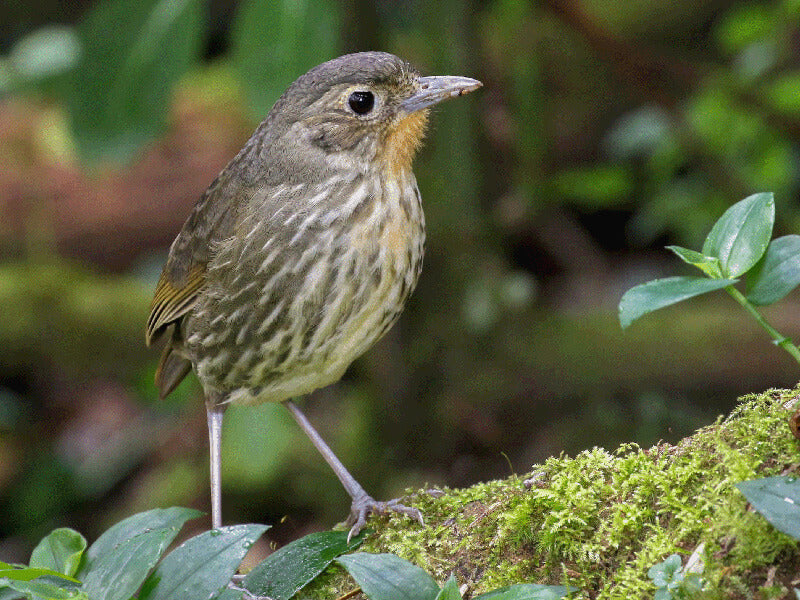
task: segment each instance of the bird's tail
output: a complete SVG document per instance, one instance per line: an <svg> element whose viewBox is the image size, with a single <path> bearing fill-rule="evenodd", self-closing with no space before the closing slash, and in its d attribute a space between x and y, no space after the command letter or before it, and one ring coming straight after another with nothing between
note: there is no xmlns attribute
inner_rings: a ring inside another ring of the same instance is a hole
<svg viewBox="0 0 800 600"><path fill-rule="evenodd" d="M176 352L172 343L168 341L159 361L155 376L155 384L159 392L160 399L163 399L173 391L184 378L191 369L191 365L190 361Z"/></svg>

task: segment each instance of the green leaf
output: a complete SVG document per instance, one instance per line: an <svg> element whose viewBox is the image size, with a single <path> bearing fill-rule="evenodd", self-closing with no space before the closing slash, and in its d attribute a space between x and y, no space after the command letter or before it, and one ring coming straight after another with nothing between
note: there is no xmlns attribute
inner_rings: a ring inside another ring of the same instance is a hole
<svg viewBox="0 0 800 600"><path fill-rule="evenodd" d="M93 600L127 600L136 593L148 575L179 531L180 527L166 527L145 532L126 540L101 556L93 564L93 568L86 573L82 588Z"/></svg>
<svg viewBox="0 0 800 600"><path fill-rule="evenodd" d="M703 246L702 253L719 259L723 275L729 277L736 277L748 271L763 255L771 238L775 215L774 197L772 193L759 193L750 196L730 207L715 224L707 237Z"/></svg>
<svg viewBox="0 0 800 600"><path fill-rule="evenodd" d="M80 533L68 528L60 528L53 531L40 542L33 551L30 560L30 566L53 570L68 576L73 576L78 570L84 552L87 546L86 540Z"/></svg>
<svg viewBox="0 0 800 600"><path fill-rule="evenodd" d="M678 276L654 280L631 288L624 294L619 304L619 316L621 327L626 328L636 319L650 312L702 294L721 289L738 282L734 279L709 279L701 277Z"/></svg>
<svg viewBox="0 0 800 600"><path fill-rule="evenodd" d="M211 598L216 595L228 584L253 542L259 538L270 526L266 525L249 524L224 527L205 532L187 541L167 555L143 586L138 598L142 600L196 600L200 598Z"/></svg>
<svg viewBox="0 0 800 600"><path fill-rule="evenodd" d="M8 584L12 589L24 594L29 598L33 598L36 600L90 600L85 592L66 589L50 583L37 581L15 581ZM4 584L0 578L0 585ZM92 597L91 600L96 600Z"/></svg>
<svg viewBox="0 0 800 600"><path fill-rule="evenodd" d="M436 600L461 600L462 598L458 585L453 575L451 574L442 589L436 597Z"/></svg>
<svg viewBox="0 0 800 600"><path fill-rule="evenodd" d="M706 256L701 253L678 246L666 246L666 248L674 253L686 263L696 267L705 273L710 277L714 279L718 279L722 278L722 273L719 264L719 259L712 257Z"/></svg>
<svg viewBox="0 0 800 600"><path fill-rule="evenodd" d="M752 303L758 305L766 305L771 304L781 299L800 284L800 235L789 235L775 239L770 243L764 256L748 274L747 281L748 292L747 299Z"/></svg>
<svg viewBox="0 0 800 600"><path fill-rule="evenodd" d="M83 579L83 575L94 569L97 561L110 553L118 546L136 536L151 530L169 528L180 530L187 521L203 515L203 513L194 509L172 507L164 509L155 509L134 515L125 519L114 525L102 534L89 548L86 553L86 559L76 575L79 579Z"/></svg>
<svg viewBox="0 0 800 600"><path fill-rule="evenodd" d="M438 586L427 572L393 554L373 554L361 552L342 556L336 559L350 574L370 600L435 600L440 590Z"/></svg>
<svg viewBox="0 0 800 600"><path fill-rule="evenodd" d="M793 477L777 476L768 478L738 482L736 486L753 506L761 514L778 530L800 541L800 480Z"/></svg>
<svg viewBox="0 0 800 600"><path fill-rule="evenodd" d="M653 581L656 587L661 588L665 587L672 582L675 576L682 569L682 562L679 554L672 554L663 561L650 567L647 574L649 578Z"/></svg>
<svg viewBox="0 0 800 600"><path fill-rule="evenodd" d="M47 568L29 567L16 567L0 561L0 578L4 578L13 581L29 581L41 577L54 577L75 583L81 583L77 579Z"/></svg>
<svg viewBox="0 0 800 600"><path fill-rule="evenodd" d="M578 591L574 587L534 584L516 584L494 590L478 596L474 597L474 600L554 600L562 598L573 591Z"/></svg>
<svg viewBox="0 0 800 600"><path fill-rule="evenodd" d="M81 57L70 79L68 102L73 129L82 155L91 160L108 157L125 161L143 144L163 130L174 84L200 56L205 39L205 3L200 0L107 0L94 4L78 30L82 45Z"/></svg>
<svg viewBox="0 0 800 600"><path fill-rule="evenodd" d="M269 597L275 600L289 600L303 587L315 578L337 557L358 547L363 539L363 534L352 539L348 545L347 532L329 531L310 534L279 549L258 565L243 579L242 587L256 595Z"/></svg>
<svg viewBox="0 0 800 600"><path fill-rule="evenodd" d="M337 56L341 26L340 3L330 0L244 0L239 4L231 32L231 58L244 83L251 111L260 120L287 87L301 74L316 65Z"/></svg>

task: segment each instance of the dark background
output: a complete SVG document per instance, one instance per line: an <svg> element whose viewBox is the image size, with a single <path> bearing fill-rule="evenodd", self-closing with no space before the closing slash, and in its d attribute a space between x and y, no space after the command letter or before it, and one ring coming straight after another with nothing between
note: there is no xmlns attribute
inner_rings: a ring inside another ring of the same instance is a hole
<svg viewBox="0 0 800 600"><path fill-rule="evenodd" d="M623 291L653 277L690 272L662 247L672 243L698 249L708 229L725 208L754 191L773 191L777 202L776 235L800 232L798 177L800 138L800 4L795 0L764 2L614 0L338 2L166 2L115 1L6 3L0 9L0 551L2 560L26 560L32 544L56 525L78 528L91 540L117 519L157 506L186 505L208 510L206 425L201 393L193 376L162 403L151 381L160 350L144 348L144 328L150 297L167 250L197 197L239 148L284 88L308 67L348 51L378 49L399 54L427 74L465 75L481 79L484 89L438 109L415 169L426 209L428 238L424 272L402 320L335 385L304 400L308 415L362 484L378 498L394 497L407 486L458 486L529 471L535 461L600 445L674 441L731 409L740 394L796 384L799 369L722 293L660 311L621 331L615 313ZM224 522L270 522L270 540L281 543L345 518L350 500L281 405L228 411L223 446ZM798 335L798 295L763 312L784 334Z"/></svg>

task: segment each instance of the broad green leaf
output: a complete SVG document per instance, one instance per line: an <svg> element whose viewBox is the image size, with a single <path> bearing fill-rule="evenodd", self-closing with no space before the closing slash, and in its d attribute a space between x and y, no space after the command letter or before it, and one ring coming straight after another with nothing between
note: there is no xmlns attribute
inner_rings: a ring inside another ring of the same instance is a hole
<svg viewBox="0 0 800 600"><path fill-rule="evenodd" d="M719 264L719 259L712 257L706 256L701 253L678 246L667 246L666 248L674 253L686 263L696 267L705 273L710 277L714 279L718 279L722 278L722 273Z"/></svg>
<svg viewBox="0 0 800 600"><path fill-rule="evenodd" d="M462 597L460 593L459 587L453 575L451 575L448 579L436 598L436 600L461 600Z"/></svg>
<svg viewBox="0 0 800 600"><path fill-rule="evenodd" d="M342 556L336 559L350 574L370 600L435 600L441 590L429 574L419 567L392 554L355 553Z"/></svg>
<svg viewBox="0 0 800 600"><path fill-rule="evenodd" d="M777 476L761 479L744 481L734 484L742 493L758 512L762 514L776 529L800 541L800 480L793 477Z"/></svg>
<svg viewBox="0 0 800 600"><path fill-rule="evenodd" d="M748 271L763 255L771 238L775 215L774 197L772 193L759 193L750 196L730 207L715 224L705 241L702 251L705 255L719 258L723 275L727 277L736 277Z"/></svg>
<svg viewBox="0 0 800 600"><path fill-rule="evenodd" d="M205 3L200 0L107 0L94 3L78 30L82 46L81 56L69 82L68 102L73 129L83 157L93 160L107 157L119 160L128 159L140 146L163 130L174 84L200 56L205 40Z"/></svg>
<svg viewBox="0 0 800 600"><path fill-rule="evenodd" d="M181 528L176 526L156 529L142 533L121 543L108 552L100 556L84 577L82 589L94 600L127 600L135 594Z"/></svg>
<svg viewBox="0 0 800 600"><path fill-rule="evenodd" d="M258 565L243 579L242 587L256 595L269 597L275 600L289 600L303 587L315 578L337 557L358 547L363 539L363 535L357 536L347 543L347 532L330 531L311 534L290 543L271 554L268 558Z"/></svg>
<svg viewBox="0 0 800 600"><path fill-rule="evenodd" d="M134 515L125 519L114 525L102 534L89 548L86 553L86 559L76 575L80 580L88 572L94 569L95 563L101 558L109 554L119 545L136 536L151 530L170 528L180 530L187 521L201 516L203 513L194 509L172 507L164 509L155 509Z"/></svg>
<svg viewBox="0 0 800 600"><path fill-rule="evenodd" d="M624 294L619 304L619 316L621 327L626 328L635 320L648 313L699 295L724 288L738 282L734 279L711 279L700 277L679 276L655 280L631 288Z"/></svg>
<svg viewBox="0 0 800 600"><path fill-rule="evenodd" d="M800 235L789 235L775 239L770 243L764 256L747 275L747 299L752 303L758 305L768 305L780 300L800 284Z"/></svg>
<svg viewBox="0 0 800 600"><path fill-rule="evenodd" d="M8 584L12 589L24 594L29 598L34 598L37 600L90 600L89 596L83 592L70 589L66 589L47 582L35 581L13 581ZM0 578L0 586L3 582Z"/></svg>
<svg viewBox="0 0 800 600"><path fill-rule="evenodd" d="M576 591L576 589L565 586L545 585L537 584L517 584L505 587L474 597L474 600L556 600L564 597L572 591Z"/></svg>
<svg viewBox="0 0 800 600"><path fill-rule="evenodd" d="M663 561L651 566L647 574L657 587L664 587L673 581L674 576L682 567L682 563L680 555L676 554L672 554Z"/></svg>
<svg viewBox="0 0 800 600"><path fill-rule="evenodd" d="M30 566L48 569L70 576L74 575L78 570L83 553L86 549L87 545L85 538L79 533L69 528L60 528L53 531L40 542L33 551L30 560Z"/></svg>
<svg viewBox="0 0 800 600"><path fill-rule="evenodd" d="M244 83L251 111L258 121L263 119L272 105L289 85L299 76L314 66L338 55L341 26L340 3L330 0L245 0L239 3L231 33L231 55L233 63Z"/></svg>
<svg viewBox="0 0 800 600"><path fill-rule="evenodd" d="M205 532L188 540L165 557L142 587L138 600L196 600L200 598L211 598L218 594L228 584L250 547L270 527L266 525L249 524L224 527Z"/></svg>

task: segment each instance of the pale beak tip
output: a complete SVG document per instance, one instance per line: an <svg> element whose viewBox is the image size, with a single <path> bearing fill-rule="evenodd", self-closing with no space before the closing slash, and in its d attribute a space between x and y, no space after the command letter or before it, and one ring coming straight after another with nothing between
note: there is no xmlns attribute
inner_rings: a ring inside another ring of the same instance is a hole
<svg viewBox="0 0 800 600"><path fill-rule="evenodd" d="M413 96L405 100L401 105L406 111L411 112L432 106L444 100L460 96L482 87L482 82L468 77L444 76L421 77L419 91Z"/></svg>

